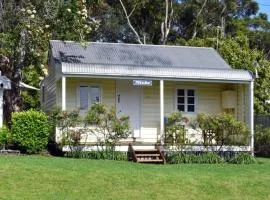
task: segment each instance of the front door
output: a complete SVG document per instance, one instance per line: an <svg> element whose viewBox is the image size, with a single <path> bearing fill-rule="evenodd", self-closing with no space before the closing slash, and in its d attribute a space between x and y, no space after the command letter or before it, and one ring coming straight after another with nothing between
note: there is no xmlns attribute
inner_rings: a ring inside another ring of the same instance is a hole
<svg viewBox="0 0 270 200"><path fill-rule="evenodd" d="M130 124L132 131L133 135L132 136L137 138L140 137L140 129L141 109L141 102L142 88L139 86L133 86L133 84L132 80L117 80L116 83L116 107L119 114L122 115L120 114L126 115L130 117Z"/></svg>

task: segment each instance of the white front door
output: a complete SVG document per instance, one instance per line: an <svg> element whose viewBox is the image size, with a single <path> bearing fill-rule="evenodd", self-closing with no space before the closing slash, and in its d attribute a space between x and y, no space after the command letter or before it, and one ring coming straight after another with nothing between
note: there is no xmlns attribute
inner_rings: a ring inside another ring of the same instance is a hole
<svg viewBox="0 0 270 200"><path fill-rule="evenodd" d="M130 124L132 131L132 136L137 138L140 137L141 107L141 102L142 88L139 86L133 86L133 84L132 80L117 80L116 83L116 107L119 114L121 115L121 114L129 116L130 120Z"/></svg>

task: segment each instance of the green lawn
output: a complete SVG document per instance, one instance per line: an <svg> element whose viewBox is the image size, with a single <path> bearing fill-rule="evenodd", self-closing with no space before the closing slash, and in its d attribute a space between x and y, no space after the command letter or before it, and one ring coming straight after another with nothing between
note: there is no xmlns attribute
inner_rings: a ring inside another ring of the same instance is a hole
<svg viewBox="0 0 270 200"><path fill-rule="evenodd" d="M270 199L270 159L259 159L260 164L250 165L232 165L228 164L212 165L193 164L173 165L151 165L137 164L128 162L112 161L80 160L64 158L32 156L0 156L0 199L36 199L66 199L139 199L216 199Z"/></svg>

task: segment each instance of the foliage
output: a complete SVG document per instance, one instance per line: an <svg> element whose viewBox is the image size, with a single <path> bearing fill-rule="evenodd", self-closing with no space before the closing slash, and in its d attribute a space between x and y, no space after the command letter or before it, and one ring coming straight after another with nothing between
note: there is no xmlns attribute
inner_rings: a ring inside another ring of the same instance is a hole
<svg viewBox="0 0 270 200"><path fill-rule="evenodd" d="M172 164L181 164L186 163L184 164L191 163L210 164L215 164L224 163L224 159L214 152L209 152L196 154L187 152L179 152L177 151L173 152L174 151L170 152L166 155L166 159L167 163Z"/></svg>
<svg viewBox="0 0 270 200"><path fill-rule="evenodd" d="M28 153L36 153L44 149L48 143L49 129L48 117L43 112L30 109L31 110L20 112L16 112L12 113L12 122L11 133L12 131L11 137L12 141L16 144L21 148L21 150L25 151Z"/></svg>
<svg viewBox="0 0 270 200"><path fill-rule="evenodd" d="M65 157L78 158L93 159L100 160L112 160L123 161L127 161L127 156L126 152L115 151L109 150L100 150L96 151L92 150L94 151L90 151L72 152L66 152Z"/></svg>
<svg viewBox="0 0 270 200"><path fill-rule="evenodd" d="M254 143L256 155L266 156L270 156L270 128L261 126L262 125L257 125L255 129L255 145Z"/></svg>
<svg viewBox="0 0 270 200"><path fill-rule="evenodd" d="M62 138L62 145L68 145L71 152L76 154L82 151L82 148L84 144L82 138L83 140L83 136L87 136L87 130L85 126L84 127L83 122L79 114L79 110L66 111L62 111L58 108L55 108L50 115L50 120L51 124L55 126L60 130ZM88 137L85 137L85 143L87 138Z"/></svg>
<svg viewBox="0 0 270 200"><path fill-rule="evenodd" d="M127 43L139 43L138 39L127 22L127 18L119 0L115 1L99 0L90 0L88 4L90 11L96 19L100 21L100 27L91 33L94 40L103 41L117 42L121 41ZM162 24L166 18L166 1L162 0L156 0L154 5L151 0L144 0L140 1L134 0L130 0L126 1L122 1L127 13L130 23L138 35L139 39L141 43L159 44L163 43L162 38ZM179 2L173 0L169 0L167 6L168 4L167 27L173 20L173 14L171 11L175 9Z"/></svg>
<svg viewBox="0 0 270 200"><path fill-rule="evenodd" d="M229 163L234 164L253 164L257 163L255 158L249 153L240 153L238 154L233 158L229 161Z"/></svg>
<svg viewBox="0 0 270 200"><path fill-rule="evenodd" d="M256 125L255 132L255 144L260 145L270 145L270 128L264 127L262 125L258 125L257 127Z"/></svg>
<svg viewBox="0 0 270 200"><path fill-rule="evenodd" d="M197 120L198 126L201 130L203 135L204 141L204 145L207 145L205 146L216 144L221 146L224 145L247 145L249 141L250 136L250 132L246 126L244 122L238 121L232 116L233 115L223 113L215 116L209 115L202 113L197 116Z"/></svg>
<svg viewBox="0 0 270 200"><path fill-rule="evenodd" d="M244 21L251 18L252 16L257 14L259 7L257 2L250 0L241 0L237 1L233 0L208 1L203 0L201 1L185 0L180 3L176 8L174 24L179 28L178 32L179 36L178 37L189 39L194 39L194 36L199 38L232 35L240 28L233 26L235 21L238 20ZM245 29L248 29L248 26L245 26Z"/></svg>
<svg viewBox="0 0 270 200"><path fill-rule="evenodd" d="M196 160L197 156L195 154L191 154L183 152L170 152L166 154L166 162L169 164L175 164L190 163L194 163Z"/></svg>
<svg viewBox="0 0 270 200"><path fill-rule="evenodd" d="M188 120L186 117L183 117L181 112L173 112L166 117L165 132L165 144L170 146L173 145L183 144L187 142L185 136L186 133L185 126L187 124Z"/></svg>
<svg viewBox="0 0 270 200"><path fill-rule="evenodd" d="M0 149L5 149L5 148L9 142L10 140L10 133L9 129L5 126L4 125L1 129L0 127Z"/></svg>
<svg viewBox="0 0 270 200"><path fill-rule="evenodd" d="M57 35L59 39L64 40L85 41L87 35L91 32L92 28L92 25L94 28L97 24L89 20L86 5L86 1L84 0L71 0L67 2L69 3L65 3L60 7L56 17L57 21L54 25L56 34Z"/></svg>
<svg viewBox="0 0 270 200"><path fill-rule="evenodd" d="M0 54L0 65L2 74L8 77L12 82L10 91L5 92L4 97L5 102L4 117L10 126L10 113L16 110L21 109L21 110L39 106L39 93L36 91L26 91L20 92L19 82L21 81L39 88L39 83L47 74L47 58L50 39L54 39L73 40L81 42L85 41L92 28L95 28L98 24L92 21L88 15L85 0L73 0L69 1L53 0L47 0L43 1L39 0L34 1L28 0L14 0L6 1L0 0L0 39L1 43ZM4 57L7 62L2 62Z"/></svg>
<svg viewBox="0 0 270 200"><path fill-rule="evenodd" d="M129 117L125 116L118 116L114 107L108 109L104 104L99 103L92 105L87 114L84 118L81 118L79 110L67 111L61 111L60 109L56 109L51 113L50 118L51 124L53 124L59 129L62 134L62 145L69 145L69 149L71 150L71 154L75 155L80 154L87 140L87 137L91 134L95 135L97 140L97 146L102 148L102 151L114 151L115 146L118 141L125 138L130 134L129 121Z"/></svg>
<svg viewBox="0 0 270 200"><path fill-rule="evenodd" d="M127 138L127 137L130 133L129 117L124 115L120 116L117 114L116 109L112 106L109 110L104 104L98 103L92 106L88 112L86 117L85 120L86 125L92 125L94 128L91 132L96 135L98 143L97 145L102 147L109 148L112 150L114 150L116 143L121 139Z"/></svg>
<svg viewBox="0 0 270 200"><path fill-rule="evenodd" d="M222 36L236 35L241 27L235 25L235 21L241 21L244 25L243 29L245 33L250 32L249 26L253 22L246 23L247 19L251 20L258 12L259 8L257 2L250 0L244 0L234 1L236 0L206 1L183 0L181 1L172 1L172 7L173 11L170 34L168 39L171 44L175 44L175 41L183 38L188 40L195 36L200 38ZM93 0L89 0L87 5L94 18L100 21L100 25L98 29L91 34L94 40L115 42L120 41L128 43L133 43L137 42L126 20L123 10L119 1ZM144 36L146 43L156 44L160 44L161 28L161 24L165 17L165 13L166 9L164 0L156 0L154 5L151 0L143 0L139 1L135 0L129 0L124 2L131 23L142 39L142 41Z"/></svg>

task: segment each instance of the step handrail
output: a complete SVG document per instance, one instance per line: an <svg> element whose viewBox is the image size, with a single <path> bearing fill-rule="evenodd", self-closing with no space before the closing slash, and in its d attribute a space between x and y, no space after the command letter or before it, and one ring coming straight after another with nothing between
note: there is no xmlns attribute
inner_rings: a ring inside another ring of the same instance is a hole
<svg viewBox="0 0 270 200"><path fill-rule="evenodd" d="M166 164L166 160L164 155L162 151L161 151L159 146L157 145L155 145L157 150L161 157L163 161L163 164Z"/></svg>
<svg viewBox="0 0 270 200"><path fill-rule="evenodd" d="M131 158L134 162L138 162L138 160L133 147L131 143L130 142L128 150L129 158L130 159Z"/></svg>

